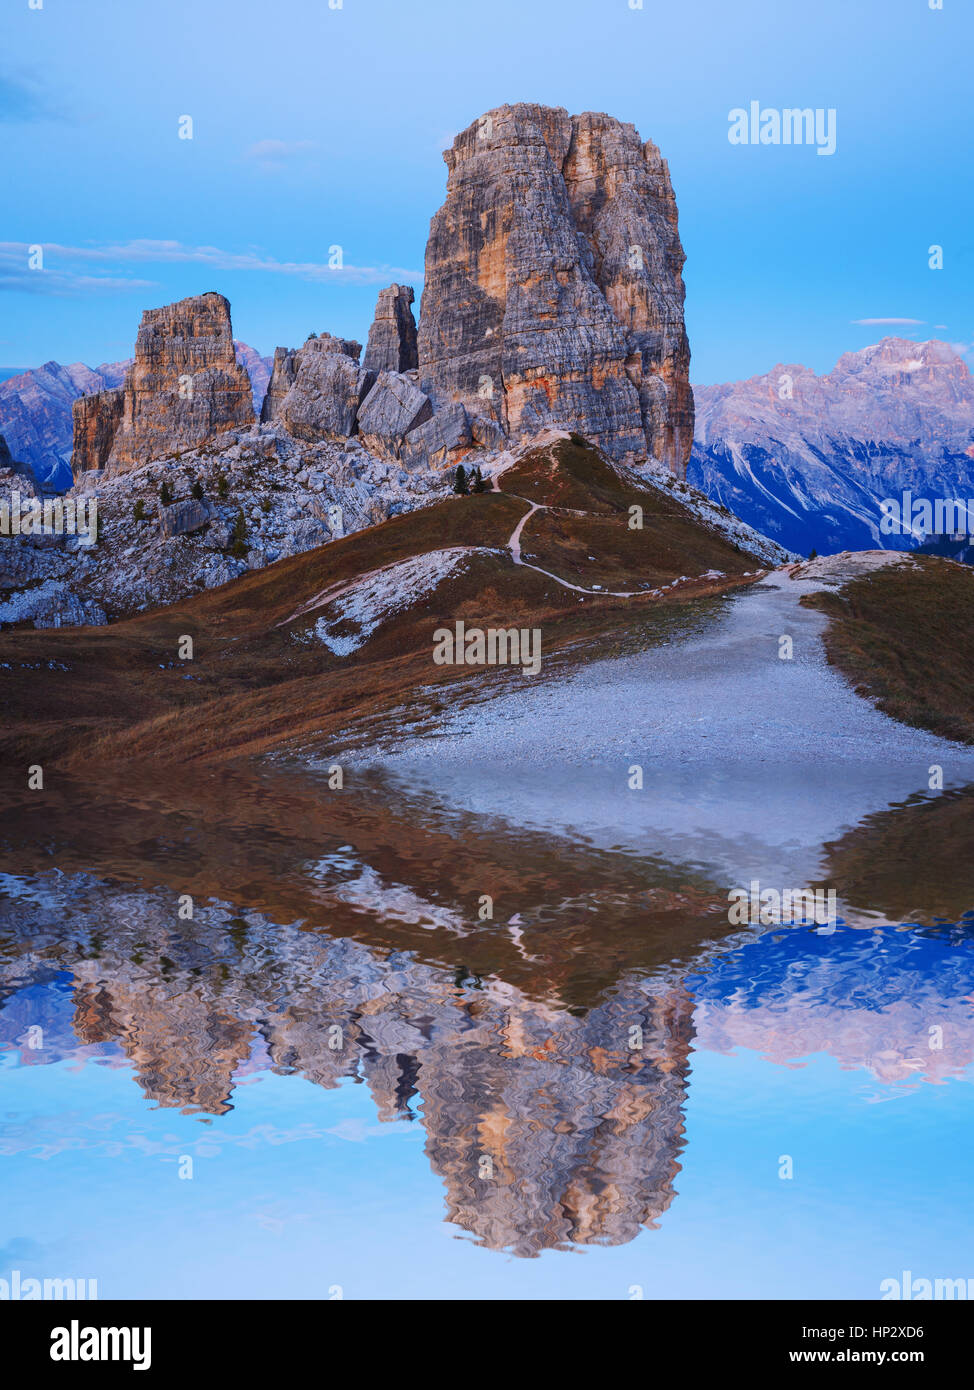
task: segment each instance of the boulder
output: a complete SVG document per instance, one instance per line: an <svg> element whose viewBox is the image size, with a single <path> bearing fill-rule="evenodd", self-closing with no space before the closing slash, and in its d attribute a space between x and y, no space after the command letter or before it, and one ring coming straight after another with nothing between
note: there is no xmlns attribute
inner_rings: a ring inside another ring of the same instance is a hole
<svg viewBox="0 0 974 1390"><path fill-rule="evenodd" d="M398 373L386 371L381 373L365 399L358 413L357 424L360 437L368 449L397 455L404 439L415 428L431 418L433 411L429 397L414 384Z"/></svg>
<svg viewBox="0 0 974 1390"><path fill-rule="evenodd" d="M170 538L198 530L210 521L210 509L204 501L190 498L161 507L159 517L159 533L162 538Z"/></svg>
<svg viewBox="0 0 974 1390"><path fill-rule="evenodd" d="M472 442L472 433L465 408L460 402L454 402L408 433L401 452L402 462L407 467L425 466L439 469L452 462L453 451L469 448Z"/></svg>
<svg viewBox="0 0 974 1390"><path fill-rule="evenodd" d="M353 433L359 407L375 380L375 374L360 367L358 361L362 346L356 342L324 335L310 337L300 350L278 348L275 353L274 365L261 416L263 422L277 422L294 438L307 442L344 441Z"/></svg>

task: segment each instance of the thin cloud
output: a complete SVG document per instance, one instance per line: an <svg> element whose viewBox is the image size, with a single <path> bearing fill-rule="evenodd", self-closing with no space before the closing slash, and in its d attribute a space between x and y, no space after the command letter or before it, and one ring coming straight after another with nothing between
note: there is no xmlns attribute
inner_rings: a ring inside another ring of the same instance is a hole
<svg viewBox="0 0 974 1390"><path fill-rule="evenodd" d="M44 269L31 269L29 262L31 247L26 243L0 242L0 292L15 292L62 297L153 289L158 282L114 273L93 274L88 271L77 271L51 264L49 254L53 248L44 245Z"/></svg>
<svg viewBox="0 0 974 1390"><path fill-rule="evenodd" d="M874 317L850 321L855 325L868 326L922 326L926 321L905 317Z"/></svg>
<svg viewBox="0 0 974 1390"><path fill-rule="evenodd" d="M63 119L63 112L53 104L39 83L27 78L17 77L8 72L0 74L0 121L10 123L28 122L49 119Z"/></svg>
<svg viewBox="0 0 974 1390"><path fill-rule="evenodd" d="M301 157L318 147L314 141L285 141L277 139L265 139L255 143L246 150L244 158L253 163L263 172L279 172L285 168L288 162Z"/></svg>
<svg viewBox="0 0 974 1390"><path fill-rule="evenodd" d="M231 252L213 246L189 246L174 240L137 239L122 243L82 246L70 246L57 243L43 243L44 256L51 269L43 272L27 270L28 247L26 243L0 243L0 277L5 273L30 276L41 281L57 272L63 280L81 282L87 279L105 287L108 277L85 276L62 267L61 262L92 262L119 270L127 264L196 264L214 271L252 272L292 276L311 282L327 281L359 285L399 283L414 283L423 279L422 271L387 265L365 266L351 264L333 265L328 263L280 261L258 250ZM120 279L119 284L142 288L153 282Z"/></svg>

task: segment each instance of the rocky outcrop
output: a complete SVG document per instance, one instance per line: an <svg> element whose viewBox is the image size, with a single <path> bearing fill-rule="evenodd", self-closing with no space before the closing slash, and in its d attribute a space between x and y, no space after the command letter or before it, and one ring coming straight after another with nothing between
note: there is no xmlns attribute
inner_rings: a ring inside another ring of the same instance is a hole
<svg viewBox="0 0 974 1390"><path fill-rule="evenodd" d="M113 444L103 463L110 473L122 472L202 444L229 427L250 425L254 418L250 378L235 356L228 300L212 292L144 313L137 338L134 363L125 374L120 405L114 392L101 393L91 405L80 410L76 422L83 432L75 437L75 476L95 465L88 460L101 455L109 434Z"/></svg>
<svg viewBox="0 0 974 1390"><path fill-rule="evenodd" d="M107 623L105 612L97 603L79 598L66 584L48 578L38 585L0 601L0 626L30 623L36 628L59 628L63 626L101 626Z"/></svg>
<svg viewBox="0 0 974 1390"><path fill-rule="evenodd" d="M107 463L121 422L124 402L124 388L120 386L89 395L84 395L75 400L72 407L73 429L73 448L71 458L71 469L75 477L88 470L103 468Z"/></svg>
<svg viewBox="0 0 974 1390"><path fill-rule="evenodd" d="M375 374L359 366L361 346L358 342L337 338L329 334L319 336L312 334L300 350L277 348L273 368L261 414L262 423L278 422L295 438L306 442L343 441L353 435L359 406L375 381Z"/></svg>
<svg viewBox="0 0 974 1390"><path fill-rule="evenodd" d="M13 458L4 436L0 433L0 494L8 494L16 489L22 496L36 496L36 486L33 473L25 464Z"/></svg>
<svg viewBox="0 0 974 1390"><path fill-rule="evenodd" d="M454 402L441 411L407 433L400 455L405 465L417 467L424 466L439 470L451 464L474 443L469 420L465 408L458 402Z"/></svg>
<svg viewBox="0 0 974 1390"><path fill-rule="evenodd" d="M459 135L445 157L449 170L446 201L431 223L418 341L421 384L438 410L454 400L518 438L554 425L578 430L621 462L656 460L682 476L692 443L693 403L688 380L689 350L683 319L682 251L677 228L677 211L667 165L652 142L642 143L634 127L595 112L572 117L563 109L521 104L494 109Z"/></svg>
<svg viewBox="0 0 974 1390"><path fill-rule="evenodd" d="M358 429L365 447L377 452L398 454L399 445L408 433L430 419L433 413L430 398L407 377L391 371L381 373L362 404L357 420Z"/></svg>
<svg viewBox="0 0 974 1390"><path fill-rule="evenodd" d="M414 300L414 292L411 287L394 284L380 291L373 324L370 330L363 366L368 370L404 372L418 367L417 330L411 306Z"/></svg>
<svg viewBox="0 0 974 1390"><path fill-rule="evenodd" d="M65 490L72 484L73 421L72 406L80 396L91 397L122 385L132 360L106 363L93 369L80 362L64 366L53 360L0 383L0 430L4 431L16 456L29 466L37 480L48 490ZM238 341L235 345L237 357L248 373L257 411L262 403L270 373L271 359L262 357L250 346ZM89 451L82 445L82 458ZM85 463L83 468L102 465ZM86 421L85 432L91 427Z"/></svg>

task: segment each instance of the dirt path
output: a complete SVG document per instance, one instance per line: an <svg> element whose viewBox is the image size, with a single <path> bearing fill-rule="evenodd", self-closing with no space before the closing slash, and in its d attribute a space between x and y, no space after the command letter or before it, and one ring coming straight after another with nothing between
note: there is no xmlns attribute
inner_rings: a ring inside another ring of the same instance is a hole
<svg viewBox="0 0 974 1390"><path fill-rule="evenodd" d="M609 591L597 586L588 588L571 583L548 571L523 559L521 551L521 535L526 524L537 511L551 511L574 516L587 516L591 513L561 508L551 508L514 494L505 494L523 502L529 508L519 521L506 544L515 565L531 569L544 575L566 589L586 595L631 598L659 597L661 590L626 592ZM395 569L409 561L396 561L361 574L349 581L339 581L323 589L276 626L286 626L301 617L357 590L377 576ZM472 553L481 551L483 546L448 547L441 551L429 551L429 556L464 549ZM494 479L494 491L501 492Z"/></svg>

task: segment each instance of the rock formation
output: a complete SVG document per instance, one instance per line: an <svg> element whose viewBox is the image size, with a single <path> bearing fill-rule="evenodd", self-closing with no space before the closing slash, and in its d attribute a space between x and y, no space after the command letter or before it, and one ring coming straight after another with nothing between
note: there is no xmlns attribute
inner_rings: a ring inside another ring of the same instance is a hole
<svg viewBox="0 0 974 1390"><path fill-rule="evenodd" d="M370 331L363 365L366 370L404 372L418 367L417 330L411 307L414 300L414 293L411 287L394 284L380 291L373 324Z"/></svg>
<svg viewBox="0 0 974 1390"><path fill-rule="evenodd" d="M0 493L7 494L16 489L22 496L36 496L36 487L33 473L24 463L14 459L4 436L0 433Z"/></svg>
<svg viewBox="0 0 974 1390"><path fill-rule="evenodd" d="M89 395L84 395L75 400L72 407L73 429L72 472L76 476L85 471L104 468L111 453L122 417L124 398L124 388L119 386Z"/></svg>
<svg viewBox="0 0 974 1390"><path fill-rule="evenodd" d="M410 431L430 420L433 414L429 397L404 375L390 371L384 371L379 376L363 402L357 418L358 430L366 447L376 452L397 454L401 442Z"/></svg>
<svg viewBox="0 0 974 1390"><path fill-rule="evenodd" d="M250 425L254 417L250 378L235 356L228 300L212 292L144 313L136 342L134 363L126 373L119 404L114 392L102 393L80 408L75 418L75 451L71 459L75 476L94 466L109 433L114 440L103 462L110 472L121 472L174 452L198 446L227 428Z"/></svg>
<svg viewBox="0 0 974 1390"><path fill-rule="evenodd" d="M634 463L651 457L682 476L692 442L693 402L688 380L689 349L683 321L682 250L668 168L655 145L641 142L635 128L596 112L572 117L563 109L521 104L492 110L459 135L445 157L449 170L446 201L431 223L418 341L421 384L437 410L455 400L517 437L554 425L577 429L617 459Z"/></svg>
<svg viewBox="0 0 974 1390"><path fill-rule="evenodd" d="M345 440L353 434L359 407L375 381L375 374L359 366L361 344L323 334L311 336L300 350L280 348L275 351L273 370L261 414L262 423L278 422L295 438L309 442Z"/></svg>
<svg viewBox="0 0 974 1390"><path fill-rule="evenodd" d="M80 362L65 366L53 361L0 382L0 429L6 436L15 455L30 467L38 482L51 490L65 490L72 484L73 417L72 408L75 400L121 386L132 359L104 364L93 369ZM263 400L270 373L271 359L262 357L246 343L235 341L236 356L248 372L257 411ZM92 428L88 416L83 427L86 435ZM91 462L82 464L79 470L102 465ZM86 457L86 449L82 447L81 459Z"/></svg>

